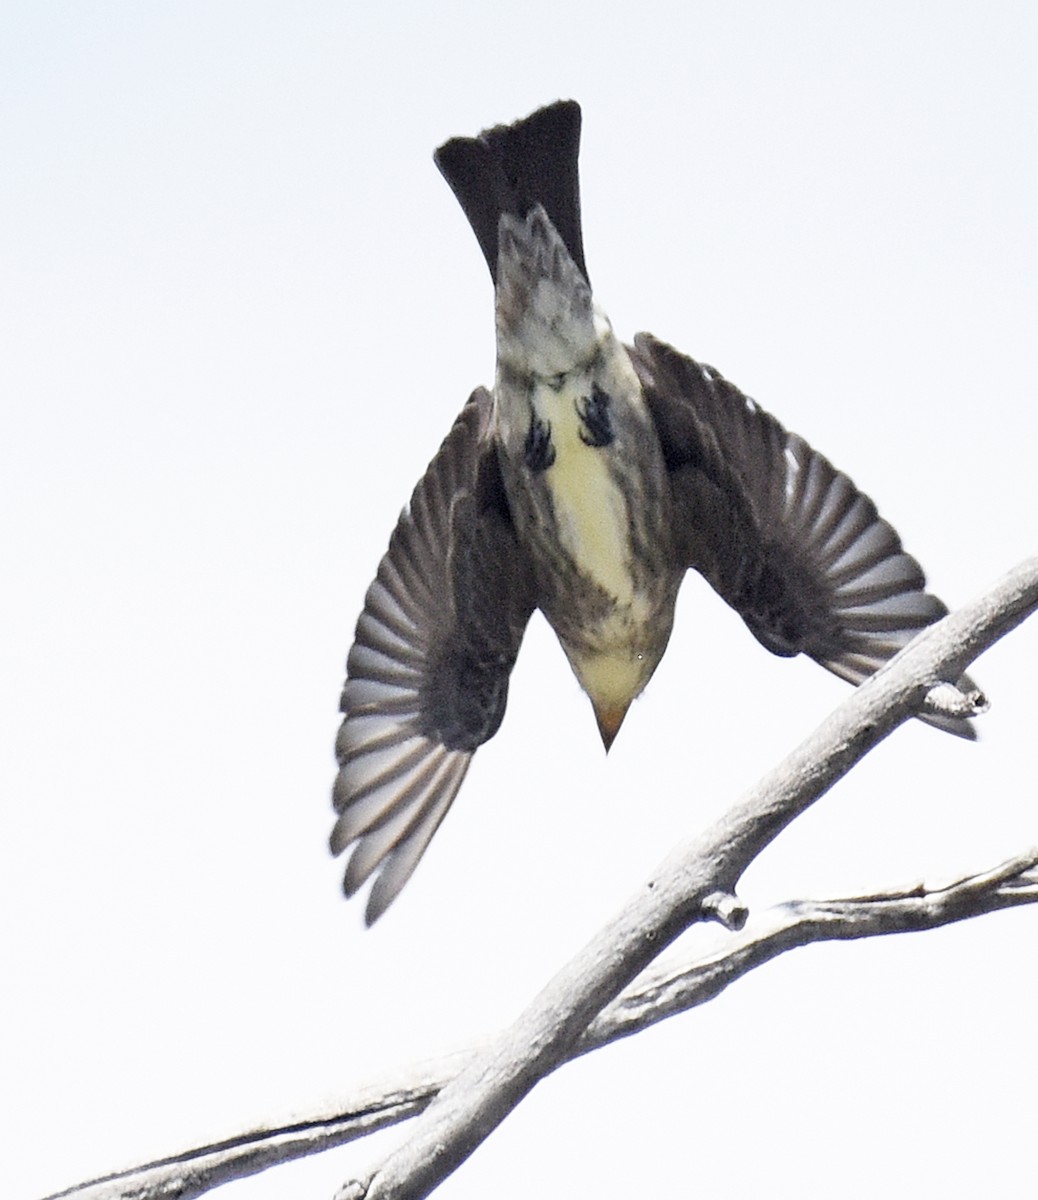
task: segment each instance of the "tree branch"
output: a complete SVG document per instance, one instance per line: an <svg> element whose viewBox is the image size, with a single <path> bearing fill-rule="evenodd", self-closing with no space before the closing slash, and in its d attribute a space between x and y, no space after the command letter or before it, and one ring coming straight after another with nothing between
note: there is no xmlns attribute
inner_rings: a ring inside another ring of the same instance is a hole
<svg viewBox="0 0 1038 1200"><path fill-rule="evenodd" d="M929 628L862 685L802 743L709 830L672 854L643 889L542 991L516 1022L490 1043L417 1119L412 1137L388 1157L369 1180L352 1182L339 1193L343 1199L365 1196L370 1200L419 1200L449 1175L543 1077L562 1061L596 1015L679 934L703 917L703 900L717 892L731 894L748 864L797 816L823 794L869 750L920 707L934 686L958 679L975 657L1024 619L1038 604L1038 557L1020 565L983 596Z"/></svg>
<svg viewBox="0 0 1038 1200"><path fill-rule="evenodd" d="M343 1199L427 1196L504 1118L536 1083L562 1062L714 996L733 979L798 944L919 929L1038 899L1037 854L1028 855L947 888L827 902L794 901L768 911L720 954L678 970L658 971L636 988L628 986L685 928L707 918L738 930L747 914L733 892L744 870L784 827L841 778L864 754L921 707L981 711L983 698L948 694L946 680L957 679L974 659L1038 607L1038 560L1024 562L981 598L931 627L854 693L806 740L707 832L673 853L619 915L553 979L512 1027L480 1049L433 1065L405 1084L360 1094L342 1111L248 1134L70 1189L48 1200L144 1200L172 1196L187 1200L220 1183L350 1140L421 1112L412 1136L368 1180L351 1182L338 1193Z"/></svg>
<svg viewBox="0 0 1038 1200"><path fill-rule="evenodd" d="M656 967L610 1003L589 1027L574 1049L584 1053L714 999L733 981L791 949L823 941L845 940L927 930L1003 909L1038 902L1038 847L986 871L929 891L921 884L913 889L839 900L793 900L767 909L741 936L733 939L717 954L678 966Z"/></svg>
<svg viewBox="0 0 1038 1200"><path fill-rule="evenodd" d="M932 890L923 887L839 900L793 900L768 908L718 954L651 969L600 1013L571 1050L567 1062L714 999L733 982L789 950L817 942L853 939L927 930L999 910L1038 902L1038 848L989 870ZM222 1184L261 1171L267 1167L333 1148L417 1115L479 1052L472 1049L411 1069L402 1079L373 1086L340 1103L333 1112L317 1113L277 1127L263 1127L216 1143L82 1184L45 1200L191 1200Z"/></svg>

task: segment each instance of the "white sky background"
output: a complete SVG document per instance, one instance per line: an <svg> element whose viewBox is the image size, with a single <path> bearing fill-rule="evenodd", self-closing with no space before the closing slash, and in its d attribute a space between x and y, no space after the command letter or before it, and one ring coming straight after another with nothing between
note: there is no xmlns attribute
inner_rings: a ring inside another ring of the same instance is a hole
<svg viewBox="0 0 1038 1200"><path fill-rule="evenodd" d="M0 1033L4 1195L28 1200L92 1174L277 1118L501 1026L647 875L680 836L700 830L847 692L812 664L769 657L701 581L689 578L669 654L605 760L590 709L540 618L529 629L501 734L478 755L457 804L402 898L373 932L339 895L340 866L326 852L338 695L355 617L400 508L473 386L493 379L491 288L476 242L429 156L437 144L569 95L582 101L585 242L592 283L621 336L646 327L720 369L869 490L950 604L970 598L1035 548L1038 10L1030 3L467 3L462 5L8 3L0 20L0 401L0 729L0 940L5 1014ZM1037 912L1024 910L925 935L807 950L765 968L704 1009L558 1073L441 1189L444 1200L550 1195L978 1196L1033 1179ZM1038 626L995 648L974 671L995 704L974 747L914 725L899 732L779 841L743 881L751 905L944 878L993 863L1038 841L1034 746ZM365 1144L226 1188L229 1198L322 1197L373 1156Z"/></svg>

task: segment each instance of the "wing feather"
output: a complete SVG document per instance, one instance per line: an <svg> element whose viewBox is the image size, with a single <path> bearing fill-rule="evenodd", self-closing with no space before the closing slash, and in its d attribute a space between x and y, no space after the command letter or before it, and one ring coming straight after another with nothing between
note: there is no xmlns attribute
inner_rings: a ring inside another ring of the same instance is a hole
<svg viewBox="0 0 1038 1200"><path fill-rule="evenodd" d="M496 450L489 434L492 399L482 388L474 393L404 510L365 601L349 656L341 706L344 716L337 740L339 770L332 796L338 818L330 840L335 855L356 843L345 872L344 889L351 896L377 871L365 914L369 924L384 912L406 882L454 799L475 749L496 732L504 713L509 676L533 605L531 580L513 531L496 470Z"/></svg>
<svg viewBox="0 0 1038 1200"><path fill-rule="evenodd" d="M705 367L644 333L630 350L662 443L675 497L680 546L687 565L700 571L766 647L779 655L805 653L842 678L859 684L926 627L948 613L945 605L925 589L925 576L918 562L904 550L896 531L845 475L710 367ZM922 719L965 737L975 736L966 718L926 717ZM964 689L975 686L965 675L959 683Z"/></svg>

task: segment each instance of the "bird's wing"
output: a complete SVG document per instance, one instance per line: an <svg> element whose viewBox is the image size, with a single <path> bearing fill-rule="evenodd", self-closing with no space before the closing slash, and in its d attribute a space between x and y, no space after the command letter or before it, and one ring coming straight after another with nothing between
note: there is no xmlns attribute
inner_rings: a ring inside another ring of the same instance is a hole
<svg viewBox="0 0 1038 1200"><path fill-rule="evenodd" d="M700 571L767 649L782 656L804 652L844 680L859 684L906 644L921 629L948 613L945 604L925 590L925 578L919 563L904 551L897 533L851 480L713 369L697 363L647 334L640 334L630 351L661 441L675 496L678 549L687 565ZM929 722L965 737L975 736L971 723L963 718L927 716ZM960 686L974 686L965 676Z"/></svg>
<svg viewBox="0 0 1038 1200"><path fill-rule="evenodd" d="M341 707L345 716L337 740L338 771L333 800L339 816L330 840L334 854L357 842L345 871L344 890L352 896L378 868L365 913L369 925L384 911L405 884L456 795L475 749L497 732L505 710L509 678L533 604L531 581L512 529L489 428L492 400L481 388L469 400L404 510L366 597L349 657Z"/></svg>

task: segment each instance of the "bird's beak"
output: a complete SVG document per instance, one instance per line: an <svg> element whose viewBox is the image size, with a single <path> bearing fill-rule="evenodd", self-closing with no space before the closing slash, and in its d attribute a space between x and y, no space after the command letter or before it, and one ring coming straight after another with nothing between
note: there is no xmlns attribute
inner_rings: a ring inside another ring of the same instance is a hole
<svg viewBox="0 0 1038 1200"><path fill-rule="evenodd" d="M609 707L594 705L596 719L605 750L608 752L623 721L628 710L628 704Z"/></svg>

